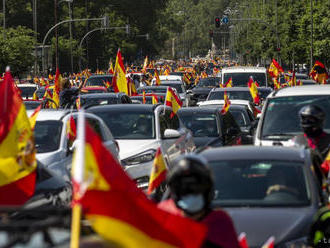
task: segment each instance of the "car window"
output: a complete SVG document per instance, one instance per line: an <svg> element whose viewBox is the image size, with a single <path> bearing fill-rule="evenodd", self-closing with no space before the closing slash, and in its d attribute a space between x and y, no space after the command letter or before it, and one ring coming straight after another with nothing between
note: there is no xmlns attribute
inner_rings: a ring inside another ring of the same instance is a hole
<svg viewBox="0 0 330 248"><path fill-rule="evenodd" d="M273 161L251 160L229 160L227 161L212 161L209 163L215 177L215 198L214 203L223 206L299 206L309 204L309 199L305 175L302 162L286 161Z"/></svg>
<svg viewBox="0 0 330 248"><path fill-rule="evenodd" d="M166 129L170 129L179 130L180 128L180 122L178 116L175 114L170 110L165 110L165 115L163 110L159 113L160 127L161 136L162 138L164 137L164 133Z"/></svg>
<svg viewBox="0 0 330 248"><path fill-rule="evenodd" d="M250 122L249 121L244 114L245 113L241 111L231 110L230 112L238 125L238 126L243 127L249 125Z"/></svg>
<svg viewBox="0 0 330 248"><path fill-rule="evenodd" d="M223 116L222 114L223 118L224 134L226 135L226 130L229 130L230 128L234 128L238 130L240 130L240 129L231 113L229 112L228 112L224 115ZM225 137L228 138L232 138L230 137Z"/></svg>
<svg viewBox="0 0 330 248"><path fill-rule="evenodd" d="M43 153L52 152L58 150L61 141L61 137L62 127L63 125L61 121L49 120L47 121L37 121L35 127L34 131L37 153Z"/></svg>
<svg viewBox="0 0 330 248"><path fill-rule="evenodd" d="M251 101L253 100L249 91L227 91L227 95L230 100L246 100ZM211 91L208 96L207 100L223 100L224 98L224 91Z"/></svg>
<svg viewBox="0 0 330 248"><path fill-rule="evenodd" d="M227 82L230 78L232 78L233 86L247 86L247 85L251 75L252 76L254 81L258 81L257 82L261 88L261 86L266 86L266 73L250 72L236 72L232 73L224 73L224 79L223 83Z"/></svg>
<svg viewBox="0 0 330 248"><path fill-rule="evenodd" d="M178 115L181 120L185 126L186 128L190 129L193 135L193 137L205 137L203 136L211 137L215 137L219 136L218 131L217 123L215 114L207 113L193 113L191 112L187 113L183 112L179 112Z"/></svg>
<svg viewBox="0 0 330 248"><path fill-rule="evenodd" d="M93 129L100 137L103 140L101 141L105 141L105 139L104 135L102 131L101 123L96 119L92 118L86 118L88 123Z"/></svg>

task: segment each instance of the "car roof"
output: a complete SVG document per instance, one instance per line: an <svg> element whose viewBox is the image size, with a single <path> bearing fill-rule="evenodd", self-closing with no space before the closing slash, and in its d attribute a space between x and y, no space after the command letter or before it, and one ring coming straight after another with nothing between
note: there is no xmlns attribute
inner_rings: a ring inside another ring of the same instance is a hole
<svg viewBox="0 0 330 248"><path fill-rule="evenodd" d="M201 153L208 161L227 160L246 160L250 159L263 160L273 160L294 161L298 161L302 162L305 160L306 152L303 148L292 148L277 146L233 146L229 147L225 147L208 149Z"/></svg>
<svg viewBox="0 0 330 248"><path fill-rule="evenodd" d="M223 68L221 72L224 73L242 72L244 73L244 72L248 73L249 72L262 72L266 73L266 68L264 67L256 67L242 66L239 66L235 67L229 67Z"/></svg>
<svg viewBox="0 0 330 248"><path fill-rule="evenodd" d="M235 91L245 91L249 92L250 90L247 86L245 87L235 87L237 86L233 87L219 88L214 88L212 89L213 93L215 91L221 91L219 92L228 91L226 92ZM270 91L271 93L272 89L268 87L267 87L257 87L258 91Z"/></svg>
<svg viewBox="0 0 330 248"><path fill-rule="evenodd" d="M219 108L220 107L213 106L211 107L206 107L202 108L198 107L188 107L180 108L178 111L178 113L198 113L196 112L201 113L199 112L206 113L212 113L212 114L217 112Z"/></svg>
<svg viewBox="0 0 330 248"><path fill-rule="evenodd" d="M154 85L156 86L143 86L138 88L137 90L146 89L153 89L158 88L163 89L167 89L168 86L160 86L162 85L158 86Z"/></svg>
<svg viewBox="0 0 330 248"><path fill-rule="evenodd" d="M330 85L302 85L304 86L287 87L280 89L274 92L270 95L267 97L276 97L291 96L295 96L314 95L330 95Z"/></svg>
<svg viewBox="0 0 330 248"><path fill-rule="evenodd" d="M41 109L37 116L37 121L54 120L60 120L66 115L71 112L69 111L71 110L67 110L59 109L61 110L51 109ZM27 113L29 117L34 111L35 110L28 110Z"/></svg>
<svg viewBox="0 0 330 248"><path fill-rule="evenodd" d="M224 104L224 100L207 100L209 101L204 101L199 103L200 106L207 105L215 105L217 104L222 105ZM239 105L248 105L251 103L247 100L230 100L231 104L231 106L234 105L238 104Z"/></svg>
<svg viewBox="0 0 330 248"><path fill-rule="evenodd" d="M106 97L111 98L115 98L119 97L123 95L125 95L125 93L120 92L118 93L92 93L80 95L81 98L108 98Z"/></svg>
<svg viewBox="0 0 330 248"><path fill-rule="evenodd" d="M158 105L148 104L116 104L112 105L106 105L94 106L90 108L88 108L87 112L91 112L114 111L118 111L123 112L132 110L132 111L136 110L139 111L144 110L148 112L153 112L154 110Z"/></svg>
<svg viewBox="0 0 330 248"><path fill-rule="evenodd" d="M160 82L162 83L160 84L167 84L171 85L169 84L177 85L181 85L184 83L181 81L177 81L179 80L174 81L170 80L165 80Z"/></svg>

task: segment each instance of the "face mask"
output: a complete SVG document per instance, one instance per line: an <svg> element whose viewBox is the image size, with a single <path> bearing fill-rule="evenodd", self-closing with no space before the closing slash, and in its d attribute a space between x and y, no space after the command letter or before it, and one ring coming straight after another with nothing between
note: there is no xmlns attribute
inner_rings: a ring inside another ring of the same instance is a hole
<svg viewBox="0 0 330 248"><path fill-rule="evenodd" d="M202 210L205 204L204 202L204 198L202 194L189 194L182 197L181 198L177 203L178 207L182 209L184 211L188 213L192 213L193 214L198 212Z"/></svg>

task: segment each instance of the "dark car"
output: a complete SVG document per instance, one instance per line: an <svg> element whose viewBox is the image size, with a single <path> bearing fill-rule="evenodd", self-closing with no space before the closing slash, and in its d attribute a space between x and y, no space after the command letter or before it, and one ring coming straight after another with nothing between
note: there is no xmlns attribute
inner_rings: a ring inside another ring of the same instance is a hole
<svg viewBox="0 0 330 248"><path fill-rule="evenodd" d="M248 87L231 87L227 88L219 88L211 90L206 100L223 100L224 98L224 92L226 91L229 98L229 99L236 100L247 100L253 102L253 100L250 91ZM266 99L268 95L272 92L271 88L262 87L258 87L258 92L261 99L262 100Z"/></svg>
<svg viewBox="0 0 330 248"><path fill-rule="evenodd" d="M119 92L121 93L95 93L85 94L80 96L80 102L81 106L86 106L84 107L99 105L119 104L121 104L132 103L132 102L129 96L128 97L125 93Z"/></svg>
<svg viewBox="0 0 330 248"><path fill-rule="evenodd" d="M180 108L178 112L178 116L187 128L191 130L194 140L196 147L202 147L206 145L211 146L220 146L235 145L240 144L241 140L241 131L238 125L235 121L233 116L228 111L224 116L220 112L221 109L212 107L208 108L190 107L185 108Z"/></svg>
<svg viewBox="0 0 330 248"><path fill-rule="evenodd" d="M152 98L153 96L157 97L158 101L158 103L164 103L166 96L166 92L165 94L159 93L156 94L152 93L147 93L145 96L146 102L144 103L148 104L152 104ZM143 103L143 95L139 94L140 95L130 96L131 100L136 100L142 103Z"/></svg>
<svg viewBox="0 0 330 248"><path fill-rule="evenodd" d="M261 247L269 237L275 236L275 247L281 248L290 247L305 247L309 230L315 214L321 206L327 204L328 192L322 189L324 179L318 166L313 165L313 156L309 150L305 149L277 147L236 146L236 147L213 148L204 151L200 154L206 158L214 175L215 187L215 196L212 205L216 208L224 208L232 217L237 233L245 232L249 247Z"/></svg>
<svg viewBox="0 0 330 248"><path fill-rule="evenodd" d="M113 75L111 74L105 74L101 75L93 75L88 78L84 86L84 87L91 86L102 86L104 87L106 82L107 82L111 83L112 81ZM112 91L113 91L112 87L111 90Z"/></svg>
<svg viewBox="0 0 330 248"><path fill-rule="evenodd" d="M190 91L186 92L190 95L191 103L192 101L191 106L196 105L197 102L206 100L207 97L210 91L214 88L219 87L220 81L220 77L207 77L209 78L204 78L200 79L200 80L195 87L193 87Z"/></svg>
<svg viewBox="0 0 330 248"><path fill-rule="evenodd" d="M23 102L25 106L26 110L33 110L37 108L41 103L41 101L37 100L26 100L28 101L23 101Z"/></svg>

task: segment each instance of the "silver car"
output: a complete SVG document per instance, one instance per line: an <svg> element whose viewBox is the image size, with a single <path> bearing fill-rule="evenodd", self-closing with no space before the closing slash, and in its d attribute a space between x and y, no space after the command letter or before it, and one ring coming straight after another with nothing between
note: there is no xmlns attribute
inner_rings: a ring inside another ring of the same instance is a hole
<svg viewBox="0 0 330 248"><path fill-rule="evenodd" d="M71 114L75 120L77 118L78 112L71 113L65 110L50 110L42 109L37 116L37 120L34 132L37 152L36 158L47 167L52 170L66 180L70 181L70 175L74 142L70 142L67 136L68 122ZM85 117L89 124L103 140L103 143L106 147L119 162L119 151L118 146L110 131L100 118L90 113L86 113Z"/></svg>

